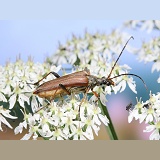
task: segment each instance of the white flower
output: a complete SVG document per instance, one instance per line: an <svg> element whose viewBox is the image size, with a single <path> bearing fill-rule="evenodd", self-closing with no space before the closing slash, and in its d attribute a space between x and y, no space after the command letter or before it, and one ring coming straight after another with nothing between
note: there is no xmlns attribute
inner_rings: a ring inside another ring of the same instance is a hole
<svg viewBox="0 0 160 160"><path fill-rule="evenodd" d="M149 33L154 29L160 29L160 21L158 20L133 20L125 22L125 25L134 29L137 28L135 27L142 29L140 30L145 30Z"/></svg>
<svg viewBox="0 0 160 160"><path fill-rule="evenodd" d="M86 132L83 132L82 127L85 125L82 123L77 121L75 122L74 122L76 126L75 130L74 130L70 136L73 137L73 140L86 140L86 136L87 136L89 135L84 133Z"/></svg>
<svg viewBox="0 0 160 160"><path fill-rule="evenodd" d="M63 133L61 129L56 129L56 130L52 132L53 136L53 137L49 139L51 140L62 140L67 139L67 136L64 134Z"/></svg>
<svg viewBox="0 0 160 160"><path fill-rule="evenodd" d="M15 134L22 133L23 129L23 128L27 129L27 123L28 122L24 121L18 125L14 130L14 132Z"/></svg>
<svg viewBox="0 0 160 160"><path fill-rule="evenodd" d="M104 125L108 126L109 121L107 117L102 115L101 113L101 109L100 108L95 106L93 109L93 114L94 112L93 118L94 122L98 125L99 125L101 124L100 119L104 124Z"/></svg>
<svg viewBox="0 0 160 160"><path fill-rule="evenodd" d="M51 137L53 133L51 131L48 124L46 122L43 126L42 124L42 129L40 129L38 130L39 134L43 137Z"/></svg>
<svg viewBox="0 0 160 160"><path fill-rule="evenodd" d="M141 101L141 97L139 101L138 102L138 98L136 96L137 104L136 103L135 107L133 110L129 110L128 123L132 123L131 122L133 119L134 117L136 121L137 120L138 120L140 116L141 112L141 111L143 108L143 101Z"/></svg>
<svg viewBox="0 0 160 160"><path fill-rule="evenodd" d="M160 120L159 117L155 123L148 126L146 126L146 130L143 131L145 132L152 132L149 138L151 140L160 140Z"/></svg>
<svg viewBox="0 0 160 160"><path fill-rule="evenodd" d="M159 60L155 62L152 67L152 71L153 73L156 69L158 73L160 70L160 60Z"/></svg>
<svg viewBox="0 0 160 160"><path fill-rule="evenodd" d="M124 75L122 79L118 84L119 85L116 85L113 89L116 94L120 89L120 92L124 91L126 87L126 84L128 84L129 88L136 94L137 94L135 80L134 82L132 77L129 78L127 75Z"/></svg>
<svg viewBox="0 0 160 160"><path fill-rule="evenodd" d="M3 131L2 126L1 128L1 123L3 123L8 126L8 127L12 129L12 127L5 118L6 117L11 119L15 119L18 118L9 114L10 112L10 110L7 110L2 107L4 106L0 106L0 130Z"/></svg>
<svg viewBox="0 0 160 160"><path fill-rule="evenodd" d="M130 123L133 119L134 117L137 121L138 119L140 123L144 122L148 125L144 131L145 132L152 132L150 136L150 140L159 140L160 138L160 117L160 93L154 94L151 93L151 90L150 92L150 98L145 102L141 101L141 98L138 102L138 98L137 100L137 104L136 104L134 109L133 110L129 110L128 122Z"/></svg>

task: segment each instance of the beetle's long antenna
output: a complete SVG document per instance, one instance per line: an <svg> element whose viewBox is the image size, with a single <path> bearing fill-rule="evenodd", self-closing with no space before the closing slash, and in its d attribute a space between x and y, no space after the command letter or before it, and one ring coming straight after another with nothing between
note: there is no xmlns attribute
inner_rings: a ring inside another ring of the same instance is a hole
<svg viewBox="0 0 160 160"><path fill-rule="evenodd" d="M121 52L116 61L112 67L112 68L109 75L108 74L108 79L110 77L114 68L118 61L124 50L130 40L130 39L134 39L133 36L131 36L126 43L123 48Z"/></svg>
<svg viewBox="0 0 160 160"><path fill-rule="evenodd" d="M134 76L139 78L143 83L146 89L147 90L148 90L146 84L143 79L139 76L135 74L125 73L127 74L116 75L118 76L116 76L108 79L113 79L121 76L128 75Z"/></svg>

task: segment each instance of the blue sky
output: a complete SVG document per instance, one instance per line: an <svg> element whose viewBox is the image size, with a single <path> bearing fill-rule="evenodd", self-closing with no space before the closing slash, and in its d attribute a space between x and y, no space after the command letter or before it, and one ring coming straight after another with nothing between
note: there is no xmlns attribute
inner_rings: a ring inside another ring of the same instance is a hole
<svg viewBox="0 0 160 160"><path fill-rule="evenodd" d="M0 55L4 55L0 57L0 63L1 65L5 64L6 60L11 59L9 60L14 61L16 56L19 54L21 54L22 59L26 60L29 55L33 56L35 61L40 61L41 63L44 59L46 55L50 55L54 53L54 52L58 46L58 41L62 42L60 43L65 43L66 40L71 37L72 33L77 34L75 35L80 35L84 34L84 30L87 28L88 31L92 33L97 31L109 33L111 32L111 30L121 25L123 21L119 20L116 21L112 20L26 20L28 21L22 20L15 20L13 21L0 21Z"/></svg>

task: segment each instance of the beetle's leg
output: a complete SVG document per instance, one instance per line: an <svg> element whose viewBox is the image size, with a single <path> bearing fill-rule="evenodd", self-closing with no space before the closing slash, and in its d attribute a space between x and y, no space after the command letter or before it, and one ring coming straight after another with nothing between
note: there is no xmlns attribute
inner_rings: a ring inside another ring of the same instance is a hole
<svg viewBox="0 0 160 160"><path fill-rule="evenodd" d="M99 95L94 91L92 90L94 89L91 89L92 93L98 98L99 98Z"/></svg>
<svg viewBox="0 0 160 160"><path fill-rule="evenodd" d="M93 94L97 97L97 100L94 102L97 102L100 98L98 94L94 91L93 92L93 87L91 90Z"/></svg>
<svg viewBox="0 0 160 160"><path fill-rule="evenodd" d="M67 89L64 85L60 84L58 85L69 95L71 95L71 91L70 93L68 89L67 91Z"/></svg>
<svg viewBox="0 0 160 160"><path fill-rule="evenodd" d="M38 85L39 83L40 82L44 79L50 74L52 73L56 78L59 78L60 77L59 74L58 74L55 72L49 72L48 74L41 79L35 83L34 84L34 85Z"/></svg>
<svg viewBox="0 0 160 160"><path fill-rule="evenodd" d="M79 105L79 115L80 113L80 108L82 104L85 100L86 100L87 96L88 91L89 93L90 87L88 87L85 92L84 95L84 96L81 101Z"/></svg>
<svg viewBox="0 0 160 160"><path fill-rule="evenodd" d="M47 104L33 113L34 114L38 113L40 111L44 108L48 106L49 105L49 101L48 104Z"/></svg>

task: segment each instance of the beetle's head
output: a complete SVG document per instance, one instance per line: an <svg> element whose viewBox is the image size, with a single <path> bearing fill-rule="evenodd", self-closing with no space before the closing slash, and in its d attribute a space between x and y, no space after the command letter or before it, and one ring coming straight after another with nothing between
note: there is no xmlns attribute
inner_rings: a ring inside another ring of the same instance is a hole
<svg viewBox="0 0 160 160"><path fill-rule="evenodd" d="M99 85L102 86L109 86L113 85L114 87L115 83L110 79L105 77L103 77L99 79Z"/></svg>

